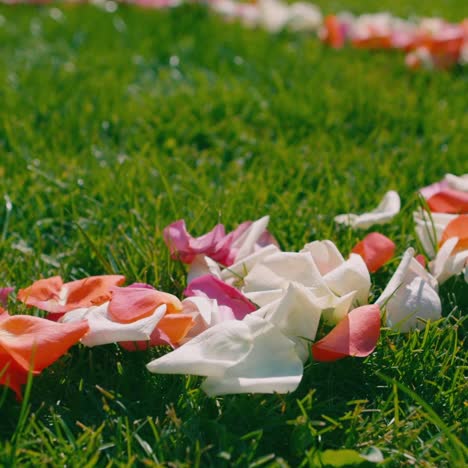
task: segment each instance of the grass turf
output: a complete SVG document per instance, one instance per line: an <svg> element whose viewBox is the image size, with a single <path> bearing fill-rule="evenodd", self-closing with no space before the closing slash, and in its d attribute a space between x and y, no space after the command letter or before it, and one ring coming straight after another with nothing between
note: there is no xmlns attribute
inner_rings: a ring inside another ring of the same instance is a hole
<svg viewBox="0 0 468 468"><path fill-rule="evenodd" d="M116 272L179 295L185 284L185 268L170 260L162 240L161 229L174 219L185 218L191 231L200 235L221 220L231 229L241 221L271 214L271 229L284 249L297 249L310 240L332 238L345 254L365 234L335 227L333 215L372 208L388 188L400 191L404 209L392 224L378 229L398 243L398 255L415 242L411 213L417 206L415 189L439 179L445 172L466 173L468 122L466 110L467 71L412 74L405 69L402 56L394 53L326 49L308 35L270 34L224 23L201 8L186 7L165 13L121 8L113 15L85 6L60 6L61 15L47 7L0 7L0 193L6 197L0 209L0 284L24 287L37 278L60 274L68 281L88 275ZM424 331L404 337L384 330L377 351L366 360L350 359L330 364L310 363L298 390L291 395L207 397L198 390L200 378L150 375L143 366L160 351L130 354L113 345L92 349L77 347L36 379L22 407L7 390L0 401L0 465L105 466L321 466L318 456L327 450L380 448L388 466L460 466L464 463L463 430L467 422L463 317L467 311L467 285L458 278L443 286L444 318ZM380 2L396 13L444 14L452 20L466 16L466 3L434 0L410 9L405 2ZM374 276L374 295L381 291L397 265L397 259ZM365 3L336 1L327 12L351 6L366 12ZM22 305L12 302L11 312L24 312ZM343 452L332 457L338 465Z"/></svg>

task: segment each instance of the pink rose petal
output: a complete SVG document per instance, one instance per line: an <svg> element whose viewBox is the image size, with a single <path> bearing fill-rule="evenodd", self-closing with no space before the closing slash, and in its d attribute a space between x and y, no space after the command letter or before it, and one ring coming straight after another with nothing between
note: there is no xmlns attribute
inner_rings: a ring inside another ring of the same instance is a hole
<svg viewBox="0 0 468 468"><path fill-rule="evenodd" d="M234 315L237 320L241 320L248 314L257 309L240 291L211 275L204 275L197 278L190 283L184 292L185 297L194 296L204 296L212 299L216 299L219 306L226 306L232 309Z"/></svg>
<svg viewBox="0 0 468 468"><path fill-rule="evenodd" d="M197 254L204 254L216 260L213 256L217 253L219 243L225 238L225 230L223 224L218 224L213 230L202 236L197 238L192 237L187 231L185 221L179 220L166 227L163 232L164 239L170 250L172 259L179 259L183 262L188 264L192 262Z"/></svg>
<svg viewBox="0 0 468 468"><path fill-rule="evenodd" d="M0 306L2 306L6 307L8 303L8 298L10 294L14 291L14 288L12 287L3 287L5 288L0 288Z"/></svg>
<svg viewBox="0 0 468 468"><path fill-rule="evenodd" d="M415 256L415 260L424 268L426 268L426 259L424 255L420 254L419 254Z"/></svg>
<svg viewBox="0 0 468 468"><path fill-rule="evenodd" d="M420 189L419 192L426 200L430 198L434 195L448 188L449 188L449 186L448 181L444 180L435 183Z"/></svg>

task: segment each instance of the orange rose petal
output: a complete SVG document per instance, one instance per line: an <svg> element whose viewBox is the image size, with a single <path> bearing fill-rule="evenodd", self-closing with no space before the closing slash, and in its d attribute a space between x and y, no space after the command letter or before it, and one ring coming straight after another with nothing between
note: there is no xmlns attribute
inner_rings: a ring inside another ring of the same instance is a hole
<svg viewBox="0 0 468 468"><path fill-rule="evenodd" d="M167 313L173 313L182 311L182 304L178 298L170 294L152 289L130 287L126 288L112 288L112 298L109 305L108 313L114 320L120 323L130 323L148 316L152 314L156 308L164 304L167 304Z"/></svg>
<svg viewBox="0 0 468 468"><path fill-rule="evenodd" d="M68 283L64 284L68 289L68 294L66 308L67 310L71 310L82 307L88 307L92 305L99 305L110 300L111 296L111 289L116 286L122 285L125 281L125 277L120 275L100 275L86 278Z"/></svg>
<svg viewBox="0 0 468 468"><path fill-rule="evenodd" d="M341 48L344 46L345 40L339 20L336 16L331 15L326 17L324 22L326 30L326 35L325 42L329 44L332 48Z"/></svg>
<svg viewBox="0 0 468 468"><path fill-rule="evenodd" d="M180 342L187 334L194 324L194 321L191 314L181 314L172 314L164 316L158 324L157 329L164 334L163 335L167 336L172 344L176 344Z"/></svg>
<svg viewBox="0 0 468 468"><path fill-rule="evenodd" d="M386 263L393 258L396 246L394 242L387 237L377 232L373 232L368 235L353 248L352 252L360 255L366 264L370 272L374 273L382 267Z"/></svg>
<svg viewBox="0 0 468 468"><path fill-rule="evenodd" d="M8 387L14 391L18 400L21 401L22 397L21 386L27 383L28 376L28 372L22 368L12 359L8 355L4 354L0 354L0 385L4 385Z"/></svg>
<svg viewBox="0 0 468 468"><path fill-rule="evenodd" d="M427 200L427 204L432 212L437 212L459 214L468 213L468 193L450 189L445 189L435 194Z"/></svg>
<svg viewBox="0 0 468 468"><path fill-rule="evenodd" d="M9 317L9 315L7 311L1 307L0 308L0 322L1 322Z"/></svg>
<svg viewBox="0 0 468 468"><path fill-rule="evenodd" d="M0 321L0 350L9 355L26 371L30 370L41 371L67 352L70 347L81 339L89 329L87 322L69 323L63 324L36 317L24 315L16 315Z"/></svg>
<svg viewBox="0 0 468 468"><path fill-rule="evenodd" d="M29 306L34 306L42 309L47 303L47 301L54 300L58 300L61 290L63 286L63 282L60 276L56 276L50 278L38 280L27 288L19 290L17 298Z"/></svg>
<svg viewBox="0 0 468 468"><path fill-rule="evenodd" d="M442 246L449 238L458 237L458 242L453 252L454 253L464 250L468 249L468 214L464 214L457 217L448 223L445 229L442 234L439 246Z"/></svg>
<svg viewBox="0 0 468 468"><path fill-rule="evenodd" d="M356 38L351 41L353 47L363 49L387 49L392 47L391 36L381 36L377 35L373 36L371 36L364 38Z"/></svg>
<svg viewBox="0 0 468 468"><path fill-rule="evenodd" d="M357 308L353 310L337 324L331 332L312 346L312 352L314 360L326 362L334 361L348 356L361 357L365 357L372 353L380 335L380 309L378 305L365 305Z"/></svg>

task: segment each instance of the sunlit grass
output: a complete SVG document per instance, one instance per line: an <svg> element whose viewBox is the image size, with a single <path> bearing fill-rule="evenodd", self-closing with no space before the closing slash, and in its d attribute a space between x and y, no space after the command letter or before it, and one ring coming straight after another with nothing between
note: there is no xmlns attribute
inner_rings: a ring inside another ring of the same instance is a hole
<svg viewBox="0 0 468 468"><path fill-rule="evenodd" d="M60 6L63 16L50 13L50 8L1 7L0 37L0 195L0 284L24 287L37 278L61 274L67 281L87 275L120 272L131 281L145 281L180 296L185 284L184 267L170 260L160 234L166 224L183 217L194 234L202 234L220 220L230 228L245 220L271 214L271 229L284 249L297 249L310 240L329 238L346 254L365 233L334 226L335 214L373 208L388 189L398 190L403 200L402 211L392 224L378 229L398 243L398 256L410 245L416 246L411 213L418 205L415 189L441 178L445 172L467 172L468 118L466 111L467 71L411 74L398 53L328 50L310 36L281 34L277 36L224 23L201 8L184 8L165 13L122 8L112 15L87 6ZM456 278L441 289L445 318L423 331L403 337L384 330L377 351L366 360L350 359L331 364L311 363L298 390L292 395L207 397L198 390L200 378L150 375L144 366L157 351L130 355L114 345L91 349L78 347L33 381L30 396L22 408L8 390L2 395L0 465L69 466L156 464L190 466L316 466L317 454L329 449L380 449L389 466L461 466L466 415L466 348L463 344L468 286ZM445 11L452 20L465 15L463 2L430 1L412 8L426 14ZM373 294L379 295L398 263L397 258L374 277ZM407 13L408 7L399 2L395 13ZM12 301L11 312L26 310Z"/></svg>

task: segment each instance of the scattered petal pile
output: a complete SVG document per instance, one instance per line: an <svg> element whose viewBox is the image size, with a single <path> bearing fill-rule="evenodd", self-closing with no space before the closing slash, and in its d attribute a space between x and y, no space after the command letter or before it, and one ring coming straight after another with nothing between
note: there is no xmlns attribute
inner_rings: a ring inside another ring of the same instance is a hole
<svg viewBox="0 0 468 468"><path fill-rule="evenodd" d="M422 188L419 192L425 201L423 207L418 211L414 213L415 229L425 253L431 260L429 264L429 270L440 285L453 276L457 276L463 273L465 279L468 283L468 173L459 177L452 174L446 174L442 180L426 187Z"/></svg>
<svg viewBox="0 0 468 468"><path fill-rule="evenodd" d="M417 20L407 20L396 17L387 12L355 16L347 11L324 17L319 7L310 3L296 2L291 4L278 0L253 0L249 2L241 2L237 0L194 0L209 8L229 21L238 20L248 27L261 27L275 34L285 29L295 32L314 33L323 43L339 50L348 44L357 49L372 49L393 50L405 53L405 65L411 69L446 69L454 66L468 64L468 18L458 23L450 23L440 18L424 18ZM89 3L100 6L106 11L113 13L117 10L118 3L132 4L144 8L160 9L173 8L183 5L186 1L180 0L89 0ZM213 238L222 237L220 228L216 227L214 231L207 234L205 239L199 239L199 246L196 241L194 245L196 251L205 242L210 242ZM0 3L9 4L27 3L32 4L48 4L54 0L0 0ZM180 224L174 228L184 230L184 226ZM67 0L71 3L76 0Z"/></svg>
<svg viewBox="0 0 468 468"><path fill-rule="evenodd" d="M46 319L27 315L10 315L0 308L0 383L9 387L21 398L21 389L30 374L34 376L55 361L77 342L89 347L115 343L129 351L145 350L153 346L171 347L172 351L148 363L149 372L198 375L206 378L201 387L208 395L235 393L283 393L295 390L302 380L304 364L310 359L316 362L328 362L347 357L364 358L373 352L379 340L381 324L400 332L423 329L429 321L437 321L443 314L437 287L453 276L463 275L464 281L468 281L468 211L465 201L468 194L468 175L458 176L447 174L444 179L420 190L421 208L414 213L415 228L423 250L430 260L427 270L424 258L412 248L407 249L389 282L375 302L370 304L373 274L394 258L396 246L392 240L378 232L371 232L355 245L348 257L344 257L331 240L313 241L297 252L284 252L267 229L269 216L242 223L229 234L220 223L206 234L196 238L188 233L184 219L174 222L164 230L164 238L172 257L188 265L187 285L183 300L146 284L137 283L124 287L125 277L118 275L93 276L65 283L59 276L39 280L18 292L17 299L26 305L47 312ZM334 220L355 228L366 228L391 221L400 210L400 196L390 190L376 209L361 215L339 215ZM14 287L0 288L0 306L8 308Z"/></svg>

